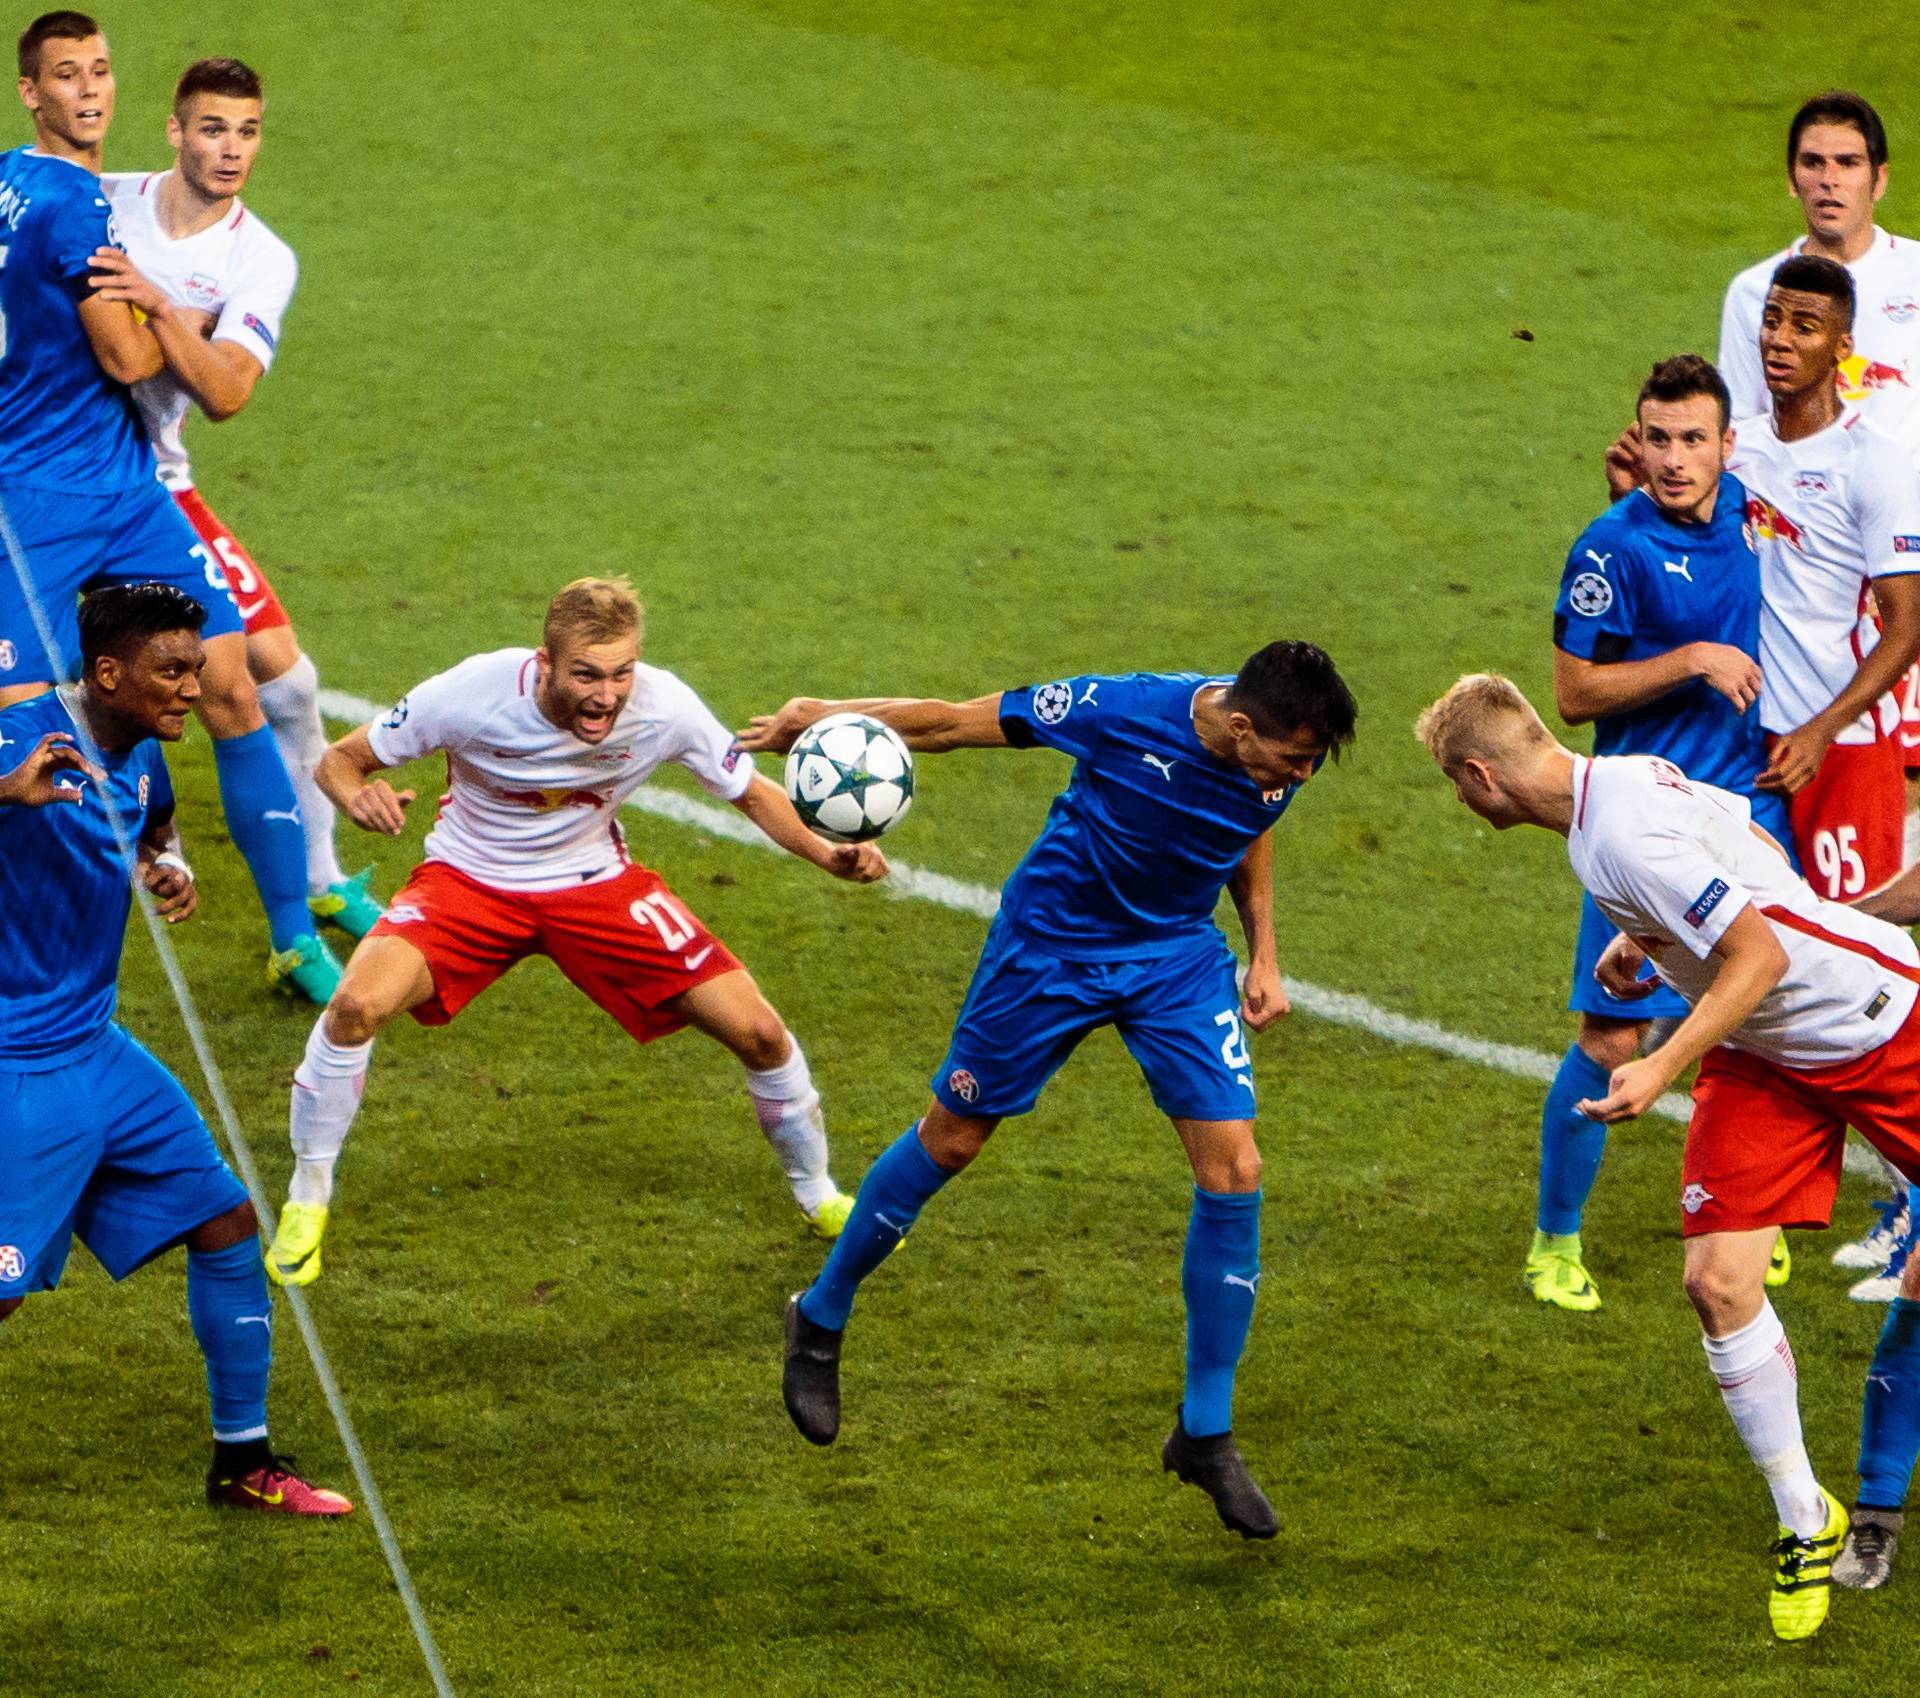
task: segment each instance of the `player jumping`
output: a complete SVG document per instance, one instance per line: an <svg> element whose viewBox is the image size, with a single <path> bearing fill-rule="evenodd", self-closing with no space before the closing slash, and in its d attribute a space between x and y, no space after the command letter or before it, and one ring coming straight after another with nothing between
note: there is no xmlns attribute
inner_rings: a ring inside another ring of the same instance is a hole
<svg viewBox="0 0 1920 1698"><path fill-rule="evenodd" d="M0 710L0 748L12 746L17 764L0 777L0 1047L0 1320L18 1310L28 1293L55 1288L76 1235L117 1281L180 1243L187 1248L187 1311L205 1359L215 1448L205 1485L208 1501L285 1514L336 1517L352 1510L347 1498L303 1481L269 1447L266 1407L272 1352L272 1308L253 1207L182 1087L113 1017L116 981L135 877L171 923L188 918L198 899L174 823L174 798L159 741L177 741L200 693L202 607L175 587L155 584L106 588L88 597L77 621L83 682ZM135 853L130 864L114 832L102 793L109 795Z"/></svg>
<svg viewBox="0 0 1920 1698"><path fill-rule="evenodd" d="M1754 787L1766 757L1758 712L1761 573L1745 533L1744 489L1724 471L1733 443L1726 386L1713 366L1694 354L1656 364L1635 405L1644 485L1630 492L1581 532L1567 557L1554 610L1554 692L1559 711L1568 724L1594 723L1594 752L1662 755L1703 780L1747 796L1777 835L1788 831L1785 805ZM1603 1094L1609 1074L1637 1054L1653 1020L1681 1018L1686 1005L1663 985L1630 1002L1613 996L1594 978L1594 967L1614 930L1588 896L1581 906L1569 1007L1580 1016L1579 1034L1562 1059L1543 1107L1537 1224L1523 1274L1535 1299L1576 1313L1598 1310L1602 1300L1584 1265L1580 1233L1583 1210L1606 1148L1607 1128L1576 1111L1579 1101Z"/></svg>
<svg viewBox="0 0 1920 1698"><path fill-rule="evenodd" d="M1793 1355L1763 1285L1770 1249L1779 1228L1826 1226L1838 1184L1849 1123L1906 1173L1920 1172L1920 1016L1920 952L1901 930L1814 894L1772 838L1752 824L1746 799L1691 780L1670 762L1639 755L1588 760L1558 746L1521 693L1503 677L1469 675L1423 713L1416 730L1466 806L1497 829L1528 823L1565 835L1574 872L1620 935L1598 966L1614 994L1630 996L1648 959L1691 1010L1663 1044L1613 1071L1604 1094L1579 1106L1608 1125L1639 1116L1697 1060L1681 1190L1686 1292L1703 1325L1706 1354L1736 1428L1767 1480L1780 1523L1769 1615L1777 1637L1798 1640L1817 1632L1829 1609L1831 1568L1848 1530L1848 1511L1816 1481L1802 1438Z"/></svg>
<svg viewBox="0 0 1920 1698"><path fill-rule="evenodd" d="M306 849L308 908L355 937L365 935L383 911L367 891L367 874L349 879L336 858L334 809L311 776L327 744L317 702L318 678L270 581L197 489L183 434L190 404L218 422L244 408L274 357L298 272L294 253L238 198L252 171L262 140L263 92L256 72L235 59L206 59L189 66L176 86L166 132L175 154L172 170L152 173L107 173L102 180L123 248L96 253L91 283L100 299L124 301L142 314L169 362L164 372L135 386L134 395L155 451L161 479L224 574L243 621L249 670L299 799Z"/></svg>
<svg viewBox="0 0 1920 1698"><path fill-rule="evenodd" d="M1254 1139L1254 1074L1244 1038L1288 1012L1272 934L1271 829L1304 781L1353 737L1356 704L1325 653L1308 642L1274 642L1229 679L1182 673L1079 677L953 703L938 700L792 701L740 733L743 747L779 751L821 716L852 709L882 720L916 750L1045 745L1075 756L1075 776L1007 885L925 1112L870 1168L821 1276L787 1305L783 1395L794 1424L811 1443L831 1444L840 1426L839 1359L856 1288L892 1252L929 1198L976 1157L1002 1118L1026 1113L1078 1043L1098 1026L1116 1025L1186 1149L1195 1181L1182 1278L1188 1317L1185 1397L1162 1453L1164 1468L1208 1492L1224 1525L1248 1538L1273 1538L1278 1520L1242 1459L1231 1432L1232 1385L1251 1322L1259 1278L1260 1156ZM1243 996L1236 988L1235 960L1212 916L1224 889L1231 892L1250 952Z"/></svg>
<svg viewBox="0 0 1920 1698"><path fill-rule="evenodd" d="M101 150L113 110L114 80L105 37L84 14L57 11L37 19L19 39L20 95L34 118L35 145L0 154L0 224L7 232L7 258L0 270L0 503L31 580L24 586L11 559L0 570L0 707L38 694L75 670L75 592L105 583L158 580L205 598L207 663L197 711L210 733L227 825L252 874L268 921L272 947L268 974L322 999L338 976L338 964L316 934L306 903L305 855L296 796L250 677L240 615L220 567L157 480L155 458L126 387L157 376L166 362L161 344L124 301L99 299L87 286L95 254L115 242L112 216L98 180ZM37 601L58 653L48 654L33 606Z"/></svg>
<svg viewBox="0 0 1920 1698"><path fill-rule="evenodd" d="M651 870L630 861L616 810L659 765L676 761L789 853L857 884L884 878L888 864L874 845L831 844L803 825L783 789L763 778L693 691L672 673L639 662L641 607L625 581L579 579L558 592L546 612L543 646L477 655L418 686L384 717L337 740L319 764L319 784L362 828L398 836L413 791L396 792L377 772L443 750L450 784L419 865L350 961L343 982L314 1028L294 1079L289 1122L297 1168L268 1260L275 1280L301 1286L318 1276L337 1158L360 1104L376 1032L403 1012L425 1025L443 1025L520 959L541 952L641 1044L691 1025L713 1037L742 1061L757 1117L813 1230L831 1239L853 1206L830 1178L823 1111L802 1049L741 964Z"/></svg>

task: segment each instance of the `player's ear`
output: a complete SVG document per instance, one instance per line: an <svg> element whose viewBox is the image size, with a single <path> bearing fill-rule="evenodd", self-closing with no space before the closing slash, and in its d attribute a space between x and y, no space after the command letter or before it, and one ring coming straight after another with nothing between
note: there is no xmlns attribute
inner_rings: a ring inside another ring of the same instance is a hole
<svg viewBox="0 0 1920 1698"><path fill-rule="evenodd" d="M184 130L176 113L168 113L166 132L168 145L177 152L184 145Z"/></svg>
<svg viewBox="0 0 1920 1698"><path fill-rule="evenodd" d="M117 689L123 673L122 662L115 656L107 654L96 657L91 670L90 681L95 688L109 694Z"/></svg>
<svg viewBox="0 0 1920 1698"><path fill-rule="evenodd" d="M1872 192L1872 199L1876 204L1881 200L1886 191L1888 179L1888 164L1883 162L1875 168Z"/></svg>

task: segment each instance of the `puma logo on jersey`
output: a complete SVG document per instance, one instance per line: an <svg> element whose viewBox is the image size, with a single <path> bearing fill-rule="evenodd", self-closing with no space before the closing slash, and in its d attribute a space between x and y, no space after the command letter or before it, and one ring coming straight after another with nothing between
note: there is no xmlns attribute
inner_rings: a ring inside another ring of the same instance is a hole
<svg viewBox="0 0 1920 1698"><path fill-rule="evenodd" d="M1173 779L1173 763L1148 753L1142 753L1142 761L1155 768L1170 784Z"/></svg>
<svg viewBox="0 0 1920 1698"><path fill-rule="evenodd" d="M1098 684L1098 680L1088 682L1084 691L1077 700L1077 705L1096 705L1095 700Z"/></svg>
<svg viewBox="0 0 1920 1698"><path fill-rule="evenodd" d="M1597 553L1591 549L1584 550L1587 557L1593 561L1597 570L1604 572L1608 561L1611 557L1611 553L1603 554Z"/></svg>
<svg viewBox="0 0 1920 1698"><path fill-rule="evenodd" d="M1690 556L1684 553L1679 563L1663 559L1663 566L1666 572L1684 577L1691 585L1692 580L1689 568Z"/></svg>

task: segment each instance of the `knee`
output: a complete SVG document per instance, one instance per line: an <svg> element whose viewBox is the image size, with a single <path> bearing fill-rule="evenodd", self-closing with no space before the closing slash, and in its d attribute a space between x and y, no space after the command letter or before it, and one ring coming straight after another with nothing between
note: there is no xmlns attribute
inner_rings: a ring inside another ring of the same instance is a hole
<svg viewBox="0 0 1920 1698"><path fill-rule="evenodd" d="M995 1121L961 1117L935 1110L924 1117L919 1128L919 1136L923 1147L936 1164L950 1171L956 1171L968 1165L977 1157L996 1125Z"/></svg>
<svg viewBox="0 0 1920 1698"><path fill-rule="evenodd" d="M4 1321L20 1308L24 1301L24 1297L0 1298L0 1323Z"/></svg>
<svg viewBox="0 0 1920 1698"><path fill-rule="evenodd" d="M361 990L350 975L336 990L323 1015L323 1027L326 1038L335 1045L351 1047L371 1041L386 1018L386 1012Z"/></svg>
<svg viewBox="0 0 1920 1698"><path fill-rule="evenodd" d="M793 1042L783 1021L771 1007L763 1005L738 1034L736 1054L748 1071L765 1072L784 1065L793 1053Z"/></svg>
<svg viewBox="0 0 1920 1698"><path fill-rule="evenodd" d="M1725 1331L1727 1322L1738 1315L1752 1298L1747 1282L1725 1263L1704 1258L1687 1266L1683 1274L1683 1288L1688 1300L1709 1330Z"/></svg>
<svg viewBox="0 0 1920 1698"><path fill-rule="evenodd" d="M204 1252L218 1251L258 1236L259 1228L257 1215L251 1200L245 1200L228 1211L205 1222L187 1236L188 1249Z"/></svg>
<svg viewBox="0 0 1920 1698"><path fill-rule="evenodd" d="M1244 1146L1210 1153L1195 1165L1195 1181L1202 1190L1223 1194L1242 1194L1254 1192L1260 1188L1263 1165L1258 1148L1249 1141Z"/></svg>
<svg viewBox="0 0 1920 1698"><path fill-rule="evenodd" d="M1637 1054L1644 1024L1630 1021L1599 1020L1589 1017L1584 1019L1576 1041L1583 1052L1599 1066L1611 1072L1632 1062Z"/></svg>

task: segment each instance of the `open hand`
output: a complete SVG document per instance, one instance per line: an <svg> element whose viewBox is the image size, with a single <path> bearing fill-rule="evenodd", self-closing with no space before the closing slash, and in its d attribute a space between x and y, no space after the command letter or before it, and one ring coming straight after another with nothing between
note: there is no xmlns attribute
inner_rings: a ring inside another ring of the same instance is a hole
<svg viewBox="0 0 1920 1698"><path fill-rule="evenodd" d="M751 718L746 726L736 733L736 741L742 749L750 753L786 753L801 732L827 713L828 703L812 698L792 698L772 715L758 715Z"/></svg>
<svg viewBox="0 0 1920 1698"><path fill-rule="evenodd" d="M1636 421L1625 428L1604 453L1604 468L1610 496L1617 501L1631 492L1643 482L1642 448L1639 425Z"/></svg>
<svg viewBox="0 0 1920 1698"><path fill-rule="evenodd" d="M416 792L412 788L396 792L384 779L373 779L344 803L344 810L362 829L391 836L398 836L405 827L405 809L415 798Z"/></svg>
<svg viewBox="0 0 1920 1698"><path fill-rule="evenodd" d="M141 273L127 254L118 248L102 247L95 250L89 260L89 284L98 299L124 302L148 318L164 317L174 311L174 303L160 288Z"/></svg>
<svg viewBox="0 0 1920 1698"><path fill-rule="evenodd" d="M1803 789L1813 778L1833 741L1833 735L1820 728L1817 721L1811 721L1776 739L1770 752L1767 766L1756 780L1759 787L1791 795Z"/></svg>
<svg viewBox="0 0 1920 1698"><path fill-rule="evenodd" d="M0 775L0 804L40 806L58 803L79 803L84 797L79 787L58 785L54 778L63 772L76 772L102 783L106 775L85 758L68 733L52 732L45 734L16 767Z"/></svg>
<svg viewBox="0 0 1920 1698"><path fill-rule="evenodd" d="M875 843L832 844L824 868L834 877L860 884L876 882L888 876L890 868L885 856Z"/></svg>
<svg viewBox="0 0 1920 1698"><path fill-rule="evenodd" d="M1659 980L1642 976L1648 956L1632 939L1619 933L1605 948L1595 964L1593 977L1609 995L1621 1000L1636 1000L1649 996L1658 988Z"/></svg>
<svg viewBox="0 0 1920 1698"><path fill-rule="evenodd" d="M1610 1079L1608 1096L1598 1100L1582 1100L1575 1105L1578 1112L1590 1119L1605 1124L1613 1124L1637 1118L1649 1110L1671 1082L1662 1065L1649 1057L1642 1057L1613 1071Z"/></svg>

